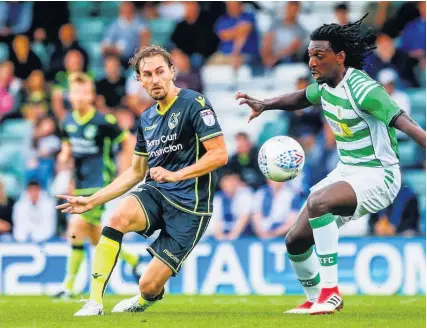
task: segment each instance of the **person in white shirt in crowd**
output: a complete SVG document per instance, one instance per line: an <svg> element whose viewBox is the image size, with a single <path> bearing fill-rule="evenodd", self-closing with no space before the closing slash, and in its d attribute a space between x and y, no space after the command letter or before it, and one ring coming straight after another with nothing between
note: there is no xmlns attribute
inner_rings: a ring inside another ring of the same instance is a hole
<svg viewBox="0 0 427 328"><path fill-rule="evenodd" d="M378 76L378 80L384 87L384 88L391 97L394 102L403 110L409 115L411 114L411 104L409 96L404 92L400 91L395 87L399 77L396 71L390 68L386 68L379 71ZM397 130L396 133L399 140L408 140L409 138L407 135L399 130Z"/></svg>
<svg viewBox="0 0 427 328"><path fill-rule="evenodd" d="M102 51L104 55L116 55L120 56L123 66L128 67L128 61L134 54L135 50L141 48L139 47L147 46L150 39L150 33L139 17L137 15L134 4L132 2L124 1L120 3L119 16L108 28L103 41L102 42Z"/></svg>
<svg viewBox="0 0 427 328"><path fill-rule="evenodd" d="M55 236L57 222L56 218L55 201L42 190L39 182L35 181L30 181L27 186L27 190L23 193L13 209L12 218L14 227L13 232L14 239L19 242L43 242Z"/></svg>
<svg viewBox="0 0 427 328"><path fill-rule="evenodd" d="M220 181L220 185L221 191L216 193L213 202L214 211L212 217L212 221L211 225L214 238L218 240L234 240L238 238L242 235L250 234L251 230L250 224L251 206L253 195L251 188L245 185L237 174L231 171L225 172Z"/></svg>
<svg viewBox="0 0 427 328"><path fill-rule="evenodd" d="M253 205L253 211L252 220L255 233L258 237L263 239L274 238L286 235L290 229L298 213L302 202L300 197L290 185L289 183L279 182L268 180L266 185L260 188L255 194Z"/></svg>

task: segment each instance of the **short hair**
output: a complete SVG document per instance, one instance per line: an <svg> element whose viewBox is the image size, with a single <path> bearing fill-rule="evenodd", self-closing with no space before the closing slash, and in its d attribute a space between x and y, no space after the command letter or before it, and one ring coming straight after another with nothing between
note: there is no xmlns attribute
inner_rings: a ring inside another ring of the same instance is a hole
<svg viewBox="0 0 427 328"><path fill-rule="evenodd" d="M341 10L346 11L348 11L348 5L345 3L341 3L337 5L334 8L335 11Z"/></svg>
<svg viewBox="0 0 427 328"><path fill-rule="evenodd" d="M94 90L95 88L95 86L92 78L88 75L84 73L78 72L77 73L73 73L68 77L68 81L69 85L74 84L83 84L90 83Z"/></svg>
<svg viewBox="0 0 427 328"><path fill-rule="evenodd" d="M249 133L243 132L238 132L237 134L236 132L235 138L243 138L249 140L250 140L250 138L248 134Z"/></svg>
<svg viewBox="0 0 427 328"><path fill-rule="evenodd" d="M129 61L130 64L132 69L134 70L137 75L138 81L139 79L139 70L140 62L145 58L152 57L158 55L162 56L170 69L171 68L173 67L173 61L170 53L164 48L158 45L151 45L146 47L142 48L138 51L135 54Z"/></svg>
<svg viewBox="0 0 427 328"><path fill-rule="evenodd" d="M357 69L363 69L365 62L365 60L376 48L375 44L376 40L376 35L371 28L364 33L362 30L361 24L368 14L367 14L359 20L353 23L351 22L342 26L336 23L330 24L325 24L313 31L310 36L310 40L323 41L329 41L332 49L336 53L344 51L346 55L344 65L347 67L351 66Z"/></svg>
<svg viewBox="0 0 427 328"><path fill-rule="evenodd" d="M34 186L41 187L41 185L39 181L35 180L30 180L27 185L27 188Z"/></svg>

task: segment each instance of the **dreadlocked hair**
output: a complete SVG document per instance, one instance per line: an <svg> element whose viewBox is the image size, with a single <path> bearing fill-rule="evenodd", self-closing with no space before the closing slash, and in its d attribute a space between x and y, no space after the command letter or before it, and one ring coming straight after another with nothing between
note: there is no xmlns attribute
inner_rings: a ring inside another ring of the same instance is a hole
<svg viewBox="0 0 427 328"><path fill-rule="evenodd" d="M349 23L342 26L338 24L325 24L312 32L309 39L318 41L322 40L329 41L334 52L337 53L344 50L346 56L344 64L346 67L350 66L359 69L363 69L365 58L372 54L373 50L376 49L375 43L376 39L376 35L372 29L368 29L366 33L362 33L361 24L368 15L368 13L359 20L353 23Z"/></svg>

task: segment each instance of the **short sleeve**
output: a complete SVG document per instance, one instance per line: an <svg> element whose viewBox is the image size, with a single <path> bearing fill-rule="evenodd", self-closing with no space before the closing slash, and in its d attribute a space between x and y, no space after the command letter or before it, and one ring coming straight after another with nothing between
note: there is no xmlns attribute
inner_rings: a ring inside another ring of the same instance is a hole
<svg viewBox="0 0 427 328"><path fill-rule="evenodd" d="M192 100L190 119L193 126L201 142L219 136L223 134L216 115L211 105L208 100L201 95Z"/></svg>
<svg viewBox="0 0 427 328"><path fill-rule="evenodd" d="M374 88L360 101L361 109L367 112L386 124L388 126L394 117L398 116L402 111L398 105L394 102L389 94L385 90L382 86L378 86Z"/></svg>
<svg viewBox="0 0 427 328"><path fill-rule="evenodd" d="M136 144L134 150L134 154L141 156L148 156L147 148L146 146L146 142L143 133L143 129L141 125L139 125L138 128L137 133L137 137Z"/></svg>
<svg viewBox="0 0 427 328"><path fill-rule="evenodd" d="M118 126L116 118L111 114L107 114L104 118L105 118L105 125L103 128L106 137L111 138L112 142L117 144L121 143L126 137L128 133L127 129L124 131Z"/></svg>
<svg viewBox="0 0 427 328"><path fill-rule="evenodd" d="M312 83L314 84L310 84L306 89L306 99L314 105L320 105L321 103L321 93L319 85L316 83Z"/></svg>

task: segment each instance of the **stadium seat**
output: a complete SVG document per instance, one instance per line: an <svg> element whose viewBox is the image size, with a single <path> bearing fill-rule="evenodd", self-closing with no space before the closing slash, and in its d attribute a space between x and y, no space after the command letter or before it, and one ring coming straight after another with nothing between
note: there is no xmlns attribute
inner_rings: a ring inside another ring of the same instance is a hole
<svg viewBox="0 0 427 328"><path fill-rule="evenodd" d="M23 181L18 178L15 174L6 173L4 172L0 172L0 179L4 185L5 189L7 195L12 198L15 199L19 198L20 195L23 189L23 185L22 183Z"/></svg>
<svg viewBox="0 0 427 328"><path fill-rule="evenodd" d="M285 84L294 87L298 78L309 75L309 71L307 65L304 63L294 63L292 64L282 64L277 66L274 71L274 79L276 84Z"/></svg>
<svg viewBox="0 0 427 328"><path fill-rule="evenodd" d="M9 50L7 44L3 43L0 43L0 62L4 61L4 60L8 59L9 55Z"/></svg>
<svg viewBox="0 0 427 328"><path fill-rule="evenodd" d="M30 122L23 120L8 120L0 125L0 146L7 141L14 141L20 143L25 142L29 142L32 136L32 125Z"/></svg>
<svg viewBox="0 0 427 328"><path fill-rule="evenodd" d="M412 167L420 163L417 154L419 150L417 144L411 140L407 141L399 142L398 146L400 158L400 162L402 167Z"/></svg>
<svg viewBox="0 0 427 328"><path fill-rule="evenodd" d="M418 114L420 113L425 115L426 107L426 94L425 89L417 88L413 88L415 89L407 89L406 92L408 95L410 99L412 112L414 114Z"/></svg>
<svg viewBox="0 0 427 328"><path fill-rule="evenodd" d="M102 40L104 33L104 25L103 21L97 18L86 18L77 20L76 25L77 36L80 41L96 41L99 48L98 42Z"/></svg>
<svg viewBox="0 0 427 328"><path fill-rule="evenodd" d="M423 170L417 169L413 169L415 170L407 170L403 172L403 183L406 184L412 188L417 195L421 196L425 196L426 194L426 172Z"/></svg>

